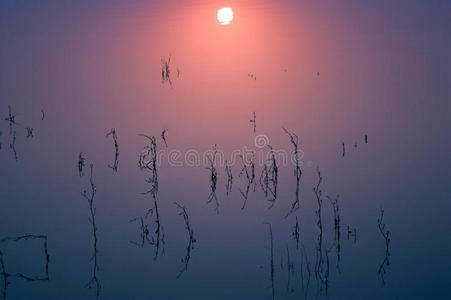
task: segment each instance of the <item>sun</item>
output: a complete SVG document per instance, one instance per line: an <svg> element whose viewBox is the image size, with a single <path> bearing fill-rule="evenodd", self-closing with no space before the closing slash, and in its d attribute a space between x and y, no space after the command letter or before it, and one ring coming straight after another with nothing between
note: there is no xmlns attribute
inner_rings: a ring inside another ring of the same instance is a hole
<svg viewBox="0 0 451 300"><path fill-rule="evenodd" d="M229 24L233 19L233 12L231 8L229 7L225 7L218 10L217 17L218 21L223 25Z"/></svg>

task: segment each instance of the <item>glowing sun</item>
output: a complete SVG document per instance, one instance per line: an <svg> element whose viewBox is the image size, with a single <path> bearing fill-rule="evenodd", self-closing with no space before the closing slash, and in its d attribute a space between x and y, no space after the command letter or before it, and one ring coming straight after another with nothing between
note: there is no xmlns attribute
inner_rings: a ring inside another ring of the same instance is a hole
<svg viewBox="0 0 451 300"><path fill-rule="evenodd" d="M223 25L229 24L233 19L233 12L231 8L230 7L226 7L218 10L217 17L218 21Z"/></svg>

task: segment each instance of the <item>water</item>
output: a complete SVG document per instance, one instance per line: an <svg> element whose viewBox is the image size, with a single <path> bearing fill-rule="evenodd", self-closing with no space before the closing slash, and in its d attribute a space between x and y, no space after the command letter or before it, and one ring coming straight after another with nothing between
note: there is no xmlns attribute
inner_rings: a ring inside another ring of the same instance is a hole
<svg viewBox="0 0 451 300"><path fill-rule="evenodd" d="M8 121L1 120L0 180L0 238L46 234L49 258L47 280L30 281L11 275L5 292L2 278L1 292L9 299L96 299L96 287L86 288L93 276L94 240L88 201L80 193L86 189L89 197L90 164L94 164L93 181L97 189L93 204L96 225L99 298L108 299L272 299L272 288L276 299L330 298L335 299L447 299L451 293L448 254L451 249L449 170L450 78L450 4L444 1L375 3L368 1L325 2L321 3L258 1L134 1L1 1L0 6L0 117L7 118L9 104L15 117L17 163L12 152ZM3 241L0 246L6 273L46 279L46 258L42 238ZM138 169L139 155L150 140L137 134L155 136L159 161L157 202L164 240L155 259L156 246L146 241L141 248L140 216L148 226L150 242L155 230L155 215L145 215L154 205L152 194L143 195L153 184L145 181L153 171ZM278 154L277 198L272 209L259 181L269 150L268 143ZM295 164L283 161L283 152L290 158L294 148L282 127L298 135L302 175L299 186L299 209L285 218L296 198ZM322 175L322 264L316 269L319 228L314 188L318 182L317 167ZM255 151L255 192L252 184L245 200L247 181L238 153L247 153ZM207 204L212 188L208 158L215 143L219 152L216 160L218 213L215 200ZM389 261L383 280L378 272L386 256L386 244L377 223L382 207L389 236ZM340 261L338 270L334 233L334 211L330 200L339 195ZM183 219L173 201L185 206L195 240L186 269L183 273L190 237ZM232 6L236 18L227 26L221 26L215 17L218 7ZM171 85L161 80L162 60L171 56ZM108 167L115 159L113 136L105 136L115 127L119 151L117 172ZM225 161L231 163L233 181L231 194L227 195ZM83 177L78 176L78 153L87 158ZM271 280L271 242L268 224L272 224L274 285ZM299 246L293 236L297 215L299 224ZM34 138L27 138L26 126L34 128ZM167 148L160 135L166 129ZM293 270L289 274L287 246ZM309 283L305 254L311 271ZM345 145L345 155L342 159L342 141ZM253 111L257 128L253 131Z"/></svg>

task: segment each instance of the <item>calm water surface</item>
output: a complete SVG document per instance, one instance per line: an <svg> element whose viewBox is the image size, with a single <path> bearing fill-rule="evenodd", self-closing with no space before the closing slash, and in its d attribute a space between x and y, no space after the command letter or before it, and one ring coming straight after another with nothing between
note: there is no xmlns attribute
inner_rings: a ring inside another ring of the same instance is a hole
<svg viewBox="0 0 451 300"><path fill-rule="evenodd" d="M6 299L301 299L448 299L451 295L451 219L450 160L451 4L446 1L267 1L5 1L0 2L0 200L0 246L2 257L0 294ZM156 136L158 192L143 194L153 187L152 170L138 168L139 156L151 140L137 134ZM293 145L282 127L297 135L302 175L299 184L299 208L287 216L296 198L296 178L292 159ZM277 196L273 203L274 182L269 171L269 193L265 197L264 163L270 170L269 144L277 154ZM255 178L246 195L248 181L238 154L254 152ZM85 189L90 197L90 164L94 165L92 180L97 188L93 204L96 229L96 256L89 203L81 193ZM223 6L233 7L235 19L227 26L219 25L215 12ZM215 201L209 159L215 144L219 153L214 165L217 175ZM15 118L17 162L10 144L14 138L9 126L8 104ZM117 172L107 166L114 163L115 149L112 135L106 136L112 127L116 129L119 151ZM171 84L161 77L162 60L170 58ZM318 169L321 174L321 223L318 217L318 203L314 188L318 183ZM184 219L174 201L185 207L193 234L192 244ZM233 178L231 193L227 193L226 159L230 165ZM389 248L377 225L383 208L384 235L389 230ZM338 196L339 224L335 227L332 200ZM82 178L78 173L79 152L87 159ZM158 208L160 231L157 237L155 198ZM94 274L101 286L87 287ZM27 235L46 235L41 238L7 239ZM34 128L34 137L27 138L26 126ZM165 128L166 145L160 136ZM49 261L45 254L46 239Z"/></svg>

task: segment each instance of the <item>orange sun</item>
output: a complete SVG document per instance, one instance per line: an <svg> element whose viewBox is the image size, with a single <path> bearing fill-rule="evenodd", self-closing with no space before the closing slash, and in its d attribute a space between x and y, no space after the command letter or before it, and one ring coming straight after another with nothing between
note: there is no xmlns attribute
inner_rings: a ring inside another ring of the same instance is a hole
<svg viewBox="0 0 451 300"><path fill-rule="evenodd" d="M229 24L233 19L233 12L231 8L229 7L225 7L218 10L217 17L218 21L223 25Z"/></svg>

